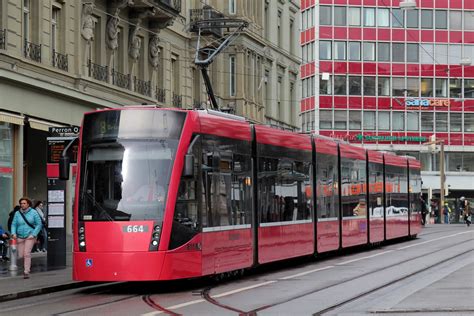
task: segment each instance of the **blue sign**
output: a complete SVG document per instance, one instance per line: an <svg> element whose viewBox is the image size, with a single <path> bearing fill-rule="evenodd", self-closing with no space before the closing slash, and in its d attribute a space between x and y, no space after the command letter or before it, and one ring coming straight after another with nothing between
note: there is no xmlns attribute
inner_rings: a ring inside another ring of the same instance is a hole
<svg viewBox="0 0 474 316"><path fill-rule="evenodd" d="M88 268L92 267L93 263L93 260L91 259L86 259L86 267Z"/></svg>
<svg viewBox="0 0 474 316"><path fill-rule="evenodd" d="M429 107L431 103L430 104L430 100L426 99L407 99L406 102L406 106L414 106L419 107L417 106Z"/></svg>

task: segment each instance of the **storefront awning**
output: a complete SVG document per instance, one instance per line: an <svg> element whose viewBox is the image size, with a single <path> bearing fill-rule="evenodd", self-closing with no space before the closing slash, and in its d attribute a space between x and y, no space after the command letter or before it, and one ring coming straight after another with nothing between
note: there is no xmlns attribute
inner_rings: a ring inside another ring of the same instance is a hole
<svg viewBox="0 0 474 316"><path fill-rule="evenodd" d="M29 118L28 121L30 125L31 128L44 131L48 131L49 129L49 127L64 127L64 125L60 125L55 123L50 122L36 119L32 118Z"/></svg>
<svg viewBox="0 0 474 316"><path fill-rule="evenodd" d="M4 122L19 125L24 125L24 117L23 115L19 115L6 112L1 112L0 110L0 122Z"/></svg>

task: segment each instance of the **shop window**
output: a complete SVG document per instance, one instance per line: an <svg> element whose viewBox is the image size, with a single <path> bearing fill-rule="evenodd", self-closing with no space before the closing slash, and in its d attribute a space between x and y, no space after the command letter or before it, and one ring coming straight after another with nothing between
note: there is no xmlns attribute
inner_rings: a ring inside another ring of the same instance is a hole
<svg viewBox="0 0 474 316"><path fill-rule="evenodd" d="M380 42L378 44L378 49L377 54L378 52L378 58L377 60L381 62L389 62L390 60L390 43L386 43Z"/></svg>
<svg viewBox="0 0 474 316"><path fill-rule="evenodd" d="M463 171L474 171L474 153L463 152Z"/></svg>
<svg viewBox="0 0 474 316"><path fill-rule="evenodd" d="M320 129L332 129L332 110L321 110L319 111L320 121Z"/></svg>
<svg viewBox="0 0 474 316"><path fill-rule="evenodd" d="M360 61L361 59L361 43L359 42L349 42L349 48L348 50L349 60L354 61Z"/></svg>
<svg viewBox="0 0 474 316"><path fill-rule="evenodd" d="M362 78L359 76L349 76L349 95L361 95Z"/></svg>
<svg viewBox="0 0 474 316"><path fill-rule="evenodd" d="M404 10L400 9L396 8L398 9L393 8L395 9L392 9L392 27L397 28L403 28L404 26Z"/></svg>
<svg viewBox="0 0 474 316"><path fill-rule="evenodd" d="M448 25L447 18L447 11L445 10L435 10L435 28L438 29L447 29L447 23Z"/></svg>
<svg viewBox="0 0 474 316"><path fill-rule="evenodd" d="M363 82L363 94L366 96L375 96L376 88L376 77L364 77Z"/></svg>
<svg viewBox="0 0 474 316"><path fill-rule="evenodd" d="M352 26L360 26L361 24L361 9L358 7L350 7L348 8L349 16L349 25Z"/></svg>
<svg viewBox="0 0 474 316"><path fill-rule="evenodd" d="M392 61L395 62L404 62L405 60L405 44L403 43L396 43L392 44Z"/></svg>
<svg viewBox="0 0 474 316"><path fill-rule="evenodd" d="M435 81L435 93L436 97L448 97L447 84L447 79L441 78L436 78Z"/></svg>
<svg viewBox="0 0 474 316"><path fill-rule="evenodd" d="M405 114L404 112L400 112L394 111L396 112L392 112L392 120L393 130L396 131L404 131L405 129Z"/></svg>
<svg viewBox="0 0 474 316"><path fill-rule="evenodd" d="M364 8L364 26L372 27L375 26L375 8Z"/></svg>
<svg viewBox="0 0 474 316"><path fill-rule="evenodd" d="M351 130L355 130L360 131L361 129L361 111L349 111L349 129Z"/></svg>
<svg viewBox="0 0 474 316"><path fill-rule="evenodd" d="M376 126L376 112L374 111L364 111L363 114L363 126L364 130L375 130Z"/></svg>
<svg viewBox="0 0 474 316"><path fill-rule="evenodd" d="M345 110L338 110L334 111L334 129L341 130L346 130L347 128L347 111Z"/></svg>
<svg viewBox="0 0 474 316"><path fill-rule="evenodd" d="M329 6L320 6L320 25L331 25L332 23L332 18L331 20L332 14L332 8Z"/></svg>
<svg viewBox="0 0 474 316"><path fill-rule="evenodd" d="M450 79L449 83L450 97L453 98L461 98L462 94L462 79Z"/></svg>
<svg viewBox="0 0 474 316"><path fill-rule="evenodd" d="M379 8L377 14L377 23L379 27L389 27L390 25L390 19L389 14L390 16L390 10L387 8Z"/></svg>
<svg viewBox="0 0 474 316"><path fill-rule="evenodd" d="M420 63L423 64L432 64L434 63L433 59L434 53L434 48L433 44L421 44L420 55Z"/></svg>
<svg viewBox="0 0 474 316"><path fill-rule="evenodd" d="M363 45L363 51L364 61L374 61L375 59L375 43L373 42L364 42Z"/></svg>
<svg viewBox="0 0 474 316"><path fill-rule="evenodd" d="M464 113L464 132L474 132L474 113Z"/></svg>
<svg viewBox="0 0 474 316"><path fill-rule="evenodd" d="M417 9L413 10L407 10L407 18L406 27L409 28L418 28L419 24L418 18L418 14L419 14Z"/></svg>
<svg viewBox="0 0 474 316"><path fill-rule="evenodd" d="M407 78L407 96L410 97L419 97L419 78Z"/></svg>
<svg viewBox="0 0 474 316"><path fill-rule="evenodd" d="M407 62L419 63L419 44L409 44L411 43L407 44Z"/></svg>
<svg viewBox="0 0 474 316"><path fill-rule="evenodd" d="M451 152L447 154L447 171L463 171L462 168L462 153L459 153Z"/></svg>
<svg viewBox="0 0 474 316"><path fill-rule="evenodd" d="M378 130L390 130L390 112L384 111L379 111L378 114Z"/></svg>
<svg viewBox="0 0 474 316"><path fill-rule="evenodd" d="M378 77L378 96L390 96L390 78L388 77Z"/></svg>
<svg viewBox="0 0 474 316"><path fill-rule="evenodd" d="M464 82L464 98L474 98L474 79L465 79Z"/></svg>
<svg viewBox="0 0 474 316"><path fill-rule="evenodd" d="M347 95L347 83L346 76L334 76L334 94L337 95Z"/></svg>
<svg viewBox="0 0 474 316"><path fill-rule="evenodd" d="M419 113L410 111L411 112L407 112L407 130L410 131L419 131Z"/></svg>
<svg viewBox="0 0 474 316"><path fill-rule="evenodd" d="M448 113L436 112L436 131L439 132L447 132L448 130Z"/></svg>
<svg viewBox="0 0 474 316"><path fill-rule="evenodd" d="M433 112L421 112L421 131L433 131Z"/></svg>
<svg viewBox="0 0 474 316"><path fill-rule="evenodd" d="M346 11L346 7L334 7L334 25L337 26L346 26L347 24Z"/></svg>
<svg viewBox="0 0 474 316"><path fill-rule="evenodd" d="M421 81L421 96L424 97L432 97L433 95L433 78L422 78Z"/></svg>
<svg viewBox="0 0 474 316"><path fill-rule="evenodd" d="M338 41L334 41L334 50L333 48L334 54L334 59L337 60L346 60L346 42Z"/></svg>
<svg viewBox="0 0 474 316"><path fill-rule="evenodd" d="M462 113L449 112L450 119L449 122L451 132L461 132L462 130Z"/></svg>
<svg viewBox="0 0 474 316"><path fill-rule="evenodd" d="M450 30L462 30L462 11L450 11L449 14L449 20Z"/></svg>
<svg viewBox="0 0 474 316"><path fill-rule="evenodd" d="M319 55L321 60L328 60L332 59L331 46L331 41L320 41L319 45L320 45Z"/></svg>
<svg viewBox="0 0 474 316"><path fill-rule="evenodd" d="M331 76L328 80L323 80L321 75L319 79L320 87L320 94L324 95L328 95L332 94L331 80Z"/></svg>
<svg viewBox="0 0 474 316"><path fill-rule="evenodd" d="M433 10L421 10L421 28L426 29L432 29L433 27Z"/></svg>
<svg viewBox="0 0 474 316"><path fill-rule="evenodd" d="M405 96L405 78L401 78L395 77L392 80L392 94L394 97L397 96Z"/></svg>

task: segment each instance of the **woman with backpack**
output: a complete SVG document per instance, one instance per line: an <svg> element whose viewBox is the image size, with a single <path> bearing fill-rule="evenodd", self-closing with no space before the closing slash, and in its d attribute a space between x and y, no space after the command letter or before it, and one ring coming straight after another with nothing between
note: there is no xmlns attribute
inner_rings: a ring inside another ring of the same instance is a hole
<svg viewBox="0 0 474 316"><path fill-rule="evenodd" d="M30 199L26 197L22 197L19 201L20 205L20 210L16 212L13 218L11 230L12 238L17 241L18 258L24 257L24 278L28 280L31 266L31 251L42 228L42 224L41 219L37 211L31 208L32 203Z"/></svg>

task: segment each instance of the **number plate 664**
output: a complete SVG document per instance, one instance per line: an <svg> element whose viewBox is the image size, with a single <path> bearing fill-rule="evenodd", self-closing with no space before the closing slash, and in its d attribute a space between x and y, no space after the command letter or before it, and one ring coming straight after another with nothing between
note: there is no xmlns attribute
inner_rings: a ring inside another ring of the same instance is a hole
<svg viewBox="0 0 474 316"><path fill-rule="evenodd" d="M123 226L123 232L126 233L139 233L148 232L148 226L144 225L125 225L127 226Z"/></svg>

